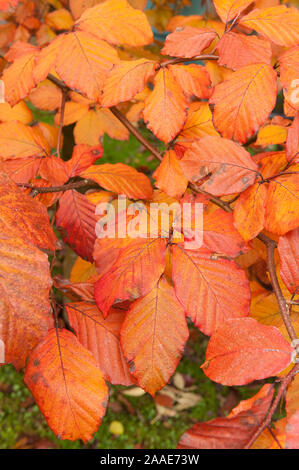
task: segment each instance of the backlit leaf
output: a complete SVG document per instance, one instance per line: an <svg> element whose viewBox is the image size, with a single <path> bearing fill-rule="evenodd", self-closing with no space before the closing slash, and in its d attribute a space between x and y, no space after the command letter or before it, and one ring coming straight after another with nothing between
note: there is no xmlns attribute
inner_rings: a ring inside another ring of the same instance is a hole
<svg viewBox="0 0 299 470"><path fill-rule="evenodd" d="M265 203L267 195L267 187L263 184L256 183L248 188L241 194L236 203L234 210L234 219L236 227L246 242L257 236L264 228L265 212Z"/></svg>

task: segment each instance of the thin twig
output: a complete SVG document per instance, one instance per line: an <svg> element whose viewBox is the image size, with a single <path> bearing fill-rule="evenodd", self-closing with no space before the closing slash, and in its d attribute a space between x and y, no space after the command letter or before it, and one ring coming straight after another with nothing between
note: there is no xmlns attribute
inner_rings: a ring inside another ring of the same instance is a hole
<svg viewBox="0 0 299 470"><path fill-rule="evenodd" d="M114 106L113 105L110 109L110 110L119 120L144 147L148 150L160 161L162 161L162 157L157 149L145 138L142 135L120 111Z"/></svg>
<svg viewBox="0 0 299 470"><path fill-rule="evenodd" d="M220 58L216 55L212 54L204 54L202 55L196 56L188 58L177 58L169 59L160 63L160 68L167 67L165 66L188 62L208 60L217 60Z"/></svg>
<svg viewBox="0 0 299 470"><path fill-rule="evenodd" d="M32 190L36 193L48 193L63 192L68 190L80 188L88 186L93 185L93 182L86 179L83 180L59 186L47 187L37 187L30 184L24 183L18 183L18 186L31 189Z"/></svg>

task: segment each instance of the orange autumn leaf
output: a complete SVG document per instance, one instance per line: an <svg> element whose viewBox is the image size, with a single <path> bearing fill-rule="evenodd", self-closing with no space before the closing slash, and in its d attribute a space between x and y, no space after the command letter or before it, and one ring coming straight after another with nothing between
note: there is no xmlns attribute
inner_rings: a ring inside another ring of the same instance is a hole
<svg viewBox="0 0 299 470"><path fill-rule="evenodd" d="M177 57L182 57L191 58L200 55L203 50L206 49L217 36L217 33L212 29L196 28L189 26L179 28L175 31L168 35L165 41L165 44L162 50L162 54Z"/></svg>
<svg viewBox="0 0 299 470"><path fill-rule="evenodd" d="M96 107L93 109L87 110L86 106L79 105L76 109L72 109L76 115L76 117L81 116L76 124L74 131L74 135L76 144L83 144L95 146L99 144L102 136L106 133L113 139L126 140L130 137L128 131L124 126L112 113L109 109ZM69 114L69 118L75 119L75 114Z"/></svg>
<svg viewBox="0 0 299 470"><path fill-rule="evenodd" d="M237 318L222 323L212 336L208 344L206 352L206 360L202 367L205 374L210 379L223 385L243 385L255 380L259 380L276 375L290 363L293 350L291 346L283 337L279 330L274 327L260 324L252 318Z"/></svg>
<svg viewBox="0 0 299 470"><path fill-rule="evenodd" d="M287 139L286 144L286 152L287 160L290 161L298 162L299 158L298 156L299 154L299 112L297 112L293 122L291 126L288 129Z"/></svg>
<svg viewBox="0 0 299 470"><path fill-rule="evenodd" d="M94 293L96 302L99 308L103 313L106 318L110 308L115 301L132 300L144 295L151 291L159 279L164 270L166 246L165 240L161 239L137 239L131 240L126 247L120 250L118 258L112 268L95 283L95 288ZM151 269L147 269L150 265Z"/></svg>
<svg viewBox="0 0 299 470"><path fill-rule="evenodd" d="M187 144L192 143L194 139L199 139L207 135L219 135L213 125L212 118L212 114L210 109L207 103L201 102L203 103L198 103L196 107L188 109L187 119L181 132L178 137L178 142L185 146Z"/></svg>
<svg viewBox="0 0 299 470"><path fill-rule="evenodd" d="M155 185L160 189L170 196L175 197L180 197L185 191L187 189L188 181L185 177L181 168L180 163L178 159L174 150L170 150L165 153L162 161L159 166L156 170L153 176L156 181Z"/></svg>
<svg viewBox="0 0 299 470"><path fill-rule="evenodd" d="M119 60L116 51L104 41L98 40L88 33L79 31L74 33L66 34L63 38L55 63L55 67L58 73L67 85L72 88L79 90L89 98L96 101L100 100L102 87L109 71ZM65 58L70 54L72 58L71 63Z"/></svg>
<svg viewBox="0 0 299 470"><path fill-rule="evenodd" d="M264 420L270 407L274 392L274 387L270 384L265 384L256 395L249 399L241 401L232 411L227 417L216 418L210 421L196 424L186 431L180 439L178 446L179 449L241 449L245 447Z"/></svg>
<svg viewBox="0 0 299 470"><path fill-rule="evenodd" d="M281 144L285 142L287 137L287 128L283 126L271 124L269 124L259 130L255 144L255 145L266 146L272 145Z"/></svg>
<svg viewBox="0 0 299 470"><path fill-rule="evenodd" d="M294 377L287 390L286 401L287 424L286 427L286 449L298 449L299 445L299 423L298 400L298 390L299 380L298 375Z"/></svg>
<svg viewBox="0 0 299 470"><path fill-rule="evenodd" d="M143 112L143 116L148 128L152 130L155 135L161 140L166 143L172 140L180 131L186 119L186 114L187 102L182 90L169 69L164 67L156 74L154 82L154 89L150 95L145 101L145 107Z"/></svg>
<svg viewBox="0 0 299 470"><path fill-rule="evenodd" d="M55 30L61 31L64 30L71 30L73 26L73 19L71 13L67 10L63 8L52 11L45 16L45 22L47 25Z"/></svg>
<svg viewBox="0 0 299 470"><path fill-rule="evenodd" d="M77 20L85 10L94 6L100 3L104 0L69 0L70 9L73 17Z"/></svg>
<svg viewBox="0 0 299 470"><path fill-rule="evenodd" d="M214 5L217 12L222 21L226 24L236 17L252 3L253 3L253 0L213 0Z"/></svg>
<svg viewBox="0 0 299 470"><path fill-rule="evenodd" d="M238 199L234 208L234 219L236 227L245 241L249 241L258 235L264 229L265 213L265 205L267 194L267 189L265 184L256 183L245 190Z"/></svg>
<svg viewBox="0 0 299 470"><path fill-rule="evenodd" d="M203 247L217 253L222 253L228 256L235 257L239 255L243 251L247 251L245 244L234 224L233 215L224 211L220 208L212 212L203 214Z"/></svg>
<svg viewBox="0 0 299 470"><path fill-rule="evenodd" d="M156 392L165 386L176 369L189 334L183 308L177 299L173 287L162 277L153 289L146 295L133 303L126 314L121 330L121 342L125 356L130 365L130 369L137 380L140 387L144 388L147 392L154 396Z"/></svg>
<svg viewBox="0 0 299 470"><path fill-rule="evenodd" d="M102 105L110 107L124 101L131 100L135 95L143 90L149 78L154 74L156 63L152 61L148 61L147 59L139 59L131 61L122 61L113 68L111 72L110 72L103 88Z"/></svg>
<svg viewBox="0 0 299 470"><path fill-rule="evenodd" d="M278 60L280 65L280 80L284 89L288 89L291 85L292 81L297 79L299 75L299 46L294 46L286 51L280 56Z"/></svg>
<svg viewBox="0 0 299 470"><path fill-rule="evenodd" d="M270 42L266 41L255 36L247 36L243 34L238 34L230 31L223 35L217 44L217 48L219 55L218 64L235 70L251 64L260 63L270 64L271 56L272 54Z"/></svg>
<svg viewBox="0 0 299 470"><path fill-rule="evenodd" d="M297 228L280 237L279 238L278 247L278 251L280 262L280 271L281 277L284 282L289 290L292 294L298 291L299 287L299 228Z"/></svg>
<svg viewBox="0 0 299 470"><path fill-rule="evenodd" d="M196 250L188 250L178 245L173 247L172 278L174 284L176 295L184 307L187 315L191 318L195 325L206 335L210 335L227 319L240 317L248 315L250 295L249 284L244 272L237 266L235 262L213 256L212 252L204 249Z"/></svg>
<svg viewBox="0 0 299 470"><path fill-rule="evenodd" d="M0 231L3 233L12 233L17 237L40 248L50 250L55 250L57 241L56 237L50 225L48 213L43 205L26 194L6 175L2 173L0 175Z"/></svg>
<svg viewBox="0 0 299 470"><path fill-rule="evenodd" d="M45 156L50 153L50 148L46 140L39 129L27 126L20 122L14 121L12 122L7 122L0 124L0 157L4 159L11 158L25 158L33 156Z"/></svg>
<svg viewBox="0 0 299 470"><path fill-rule="evenodd" d="M34 397L49 426L56 435L63 439L75 440L80 438L86 443L97 430L105 413L108 394L108 389L96 361L90 352L82 346L73 334L66 330L58 330L52 329L32 353L27 366L24 380Z"/></svg>
<svg viewBox="0 0 299 470"><path fill-rule="evenodd" d="M125 311L115 308L110 311L108 318L104 319L103 315L94 303L83 301L82 302L65 304L71 327L73 328L81 344L91 352L97 361L100 369L107 381L113 384L119 384L128 386L135 383L134 379L129 371L129 366L126 361L121 348L120 341L120 329L123 323L125 316Z"/></svg>
<svg viewBox="0 0 299 470"><path fill-rule="evenodd" d="M62 97L62 93L60 89L55 85L49 81L46 81L38 86L30 92L30 99L31 103L38 108L45 110L51 111L57 109L61 106Z"/></svg>
<svg viewBox="0 0 299 470"><path fill-rule="evenodd" d="M299 10L293 7L289 8L284 5L273 6L261 9L256 8L247 15L242 17L239 24L241 25L254 30L276 44L283 46L292 46L297 44L299 40Z"/></svg>
<svg viewBox="0 0 299 470"><path fill-rule="evenodd" d="M231 194L242 191L254 183L257 172L257 166L247 151L239 145L227 139L215 136L207 136L195 142L188 148L180 162L183 172L188 179L192 181L200 181L200 179L212 173L211 177L200 187L210 193L216 195Z"/></svg>
<svg viewBox="0 0 299 470"><path fill-rule="evenodd" d="M90 179L96 182L105 189L120 194L125 194L127 197L135 199L148 199L152 194L152 187L147 176L131 167L122 163L112 164L107 163L107 164L97 165L93 165L81 173L82 178Z"/></svg>
<svg viewBox="0 0 299 470"><path fill-rule="evenodd" d="M299 224L299 197L298 174L292 174L288 175L280 176L270 181L266 201L266 208L265 229L279 235L284 235L289 231L295 229Z"/></svg>
<svg viewBox="0 0 299 470"><path fill-rule="evenodd" d="M22 99L26 97L31 90L35 87L36 83L33 76L33 72L35 64L35 59L40 49L37 48L32 51L23 55L19 58L15 59L12 65L5 69L2 76L5 88L5 99L11 106L15 106Z"/></svg>
<svg viewBox="0 0 299 470"><path fill-rule="evenodd" d="M22 100L16 105L12 107L7 103L0 103L0 122L5 122L18 121L24 124L30 124L33 120L33 115L30 109L26 105Z"/></svg>
<svg viewBox="0 0 299 470"><path fill-rule="evenodd" d="M124 45L136 47L149 44L153 41L152 31L146 16L142 11L132 8L126 0L108 0L87 10L86 9L76 23L76 28L93 34L96 38L105 40L116 45Z"/></svg>
<svg viewBox="0 0 299 470"><path fill-rule="evenodd" d="M247 138L251 136L266 119L275 106L277 90L276 74L271 66L266 64L261 63L259 64L252 64L239 69L231 75L228 79L216 86L209 103L214 105L213 121L216 128L224 137L242 142L246 142Z"/></svg>
<svg viewBox="0 0 299 470"><path fill-rule="evenodd" d="M11 363L18 369L23 368L29 353L41 340L47 334L48 328L53 326L53 321L50 312L49 291L52 284L47 256L27 241L17 237L14 228L9 227L4 231L1 227L0 246L0 291L1 295L0 308L0 328L1 338L5 345L5 363Z"/></svg>
<svg viewBox="0 0 299 470"><path fill-rule="evenodd" d="M193 95L199 98L209 98L211 93L210 80L209 74L205 68L201 66L193 64L188 65L170 65L169 68L175 79L179 84L182 89L187 96Z"/></svg>
<svg viewBox="0 0 299 470"><path fill-rule="evenodd" d="M19 2L19 0L1 0L0 3L0 11L4 11L4 12L13 10L14 9L15 9Z"/></svg>

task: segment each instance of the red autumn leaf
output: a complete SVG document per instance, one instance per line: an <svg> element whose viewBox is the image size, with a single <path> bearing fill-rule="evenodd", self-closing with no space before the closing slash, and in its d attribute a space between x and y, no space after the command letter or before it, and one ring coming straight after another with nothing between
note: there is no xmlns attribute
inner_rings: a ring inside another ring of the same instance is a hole
<svg viewBox="0 0 299 470"><path fill-rule="evenodd" d="M200 55L203 50L206 49L217 36L217 33L213 29L197 28L186 26L175 31L167 36L164 47L161 52L166 55L177 57L182 57L191 58Z"/></svg>
<svg viewBox="0 0 299 470"><path fill-rule="evenodd" d="M107 316L110 308L115 301L132 300L144 295L151 291L157 282L164 270L166 245L163 239L138 239L133 239L125 248L121 249L116 262L109 271L100 278L95 284L95 296L96 302L99 308L103 313L105 318Z"/></svg>
<svg viewBox="0 0 299 470"><path fill-rule="evenodd" d="M25 382L33 395L48 424L54 433L61 438L72 440L81 439L86 442L91 438L98 428L105 411L108 394L108 390L100 370L97 365L96 361L90 352L82 346L73 334L66 330L58 330L52 329L44 339L35 349L30 356L25 375Z"/></svg>
<svg viewBox="0 0 299 470"><path fill-rule="evenodd" d="M280 237L279 236L278 249L279 256L280 262L280 271L281 277L284 282L292 294L298 291L299 287L299 228L297 228Z"/></svg>
<svg viewBox="0 0 299 470"><path fill-rule="evenodd" d="M101 144L94 146L83 144L78 144L80 145L75 145L73 151L72 158L65 163L65 169L68 174L69 178L80 175L84 171L88 168L95 163L96 160L102 157L103 153L103 148Z"/></svg>
<svg viewBox="0 0 299 470"><path fill-rule="evenodd" d="M270 326L261 324L252 318L237 318L223 323L216 329L209 342L206 352L206 360L202 367L205 374L212 380L225 385L243 385L255 380L259 380L276 375L282 370L290 364L293 350L289 343L285 340L280 332L277 328Z"/></svg>
<svg viewBox="0 0 299 470"><path fill-rule="evenodd" d="M118 309L111 309L108 318L104 319L103 315L94 303L83 301L76 303L66 304L66 308L71 327L73 328L80 342L85 348L89 349L97 361L100 369L107 381L113 384L119 384L129 386L135 382L129 371L129 367L123 354L120 343L120 329L125 316L125 311Z"/></svg>
<svg viewBox="0 0 299 470"><path fill-rule="evenodd" d="M189 334L183 308L177 299L174 290L165 279L161 278L149 293L132 304L127 313L121 331L121 341L125 356L129 362L131 371L138 381L139 385L152 395L165 386L174 372L178 363Z"/></svg>
<svg viewBox="0 0 299 470"><path fill-rule="evenodd" d="M59 201L59 207L56 216L56 226L62 228L62 236L63 240L73 247L74 251L80 256L91 261L93 260L93 249L96 238L95 225L96 227L97 218L95 213L96 209L95 205L91 203L85 195L75 190L65 192Z"/></svg>
<svg viewBox="0 0 299 470"><path fill-rule="evenodd" d="M200 187L210 193L216 195L231 194L245 190L249 186L253 184L257 173L257 165L246 150L232 141L215 136L206 136L199 141L195 141L185 153L180 163L184 173L187 178L192 181L201 181L199 180L212 172L212 176Z"/></svg>
<svg viewBox="0 0 299 470"><path fill-rule="evenodd" d="M243 143L263 124L275 105L277 91L276 74L271 66L263 63L251 64L239 69L231 75L228 79L216 86L212 96L209 102L214 106L213 121L216 128L224 137L242 142Z"/></svg>
<svg viewBox="0 0 299 470"><path fill-rule="evenodd" d="M196 424L184 433L179 442L178 449L243 449L263 422L270 407L274 392L273 384L265 384L256 395L247 400L241 401L239 405L233 409L231 413L225 418L217 418L207 422Z"/></svg>
<svg viewBox="0 0 299 470"><path fill-rule="evenodd" d="M187 250L178 245L173 247L172 276L176 294L178 298L184 307L187 315L191 318L195 325L206 335L211 335L219 325L228 319L242 317L248 315L249 311L250 293L249 284L244 272L237 266L235 262L213 256L212 252L203 249L197 250Z"/></svg>

